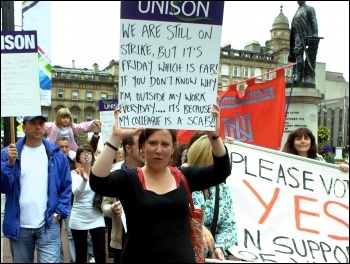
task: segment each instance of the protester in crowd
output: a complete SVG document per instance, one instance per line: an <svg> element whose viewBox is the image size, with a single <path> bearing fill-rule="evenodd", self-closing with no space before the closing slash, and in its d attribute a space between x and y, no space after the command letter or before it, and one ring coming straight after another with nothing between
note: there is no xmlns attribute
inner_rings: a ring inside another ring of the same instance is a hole
<svg viewBox="0 0 350 264"><path fill-rule="evenodd" d="M70 151L70 147L69 138L67 137L58 137L56 140L55 144L60 148L65 155L68 160L70 168L70 170L74 170L76 168L75 165L75 157L73 158L69 155Z"/></svg>
<svg viewBox="0 0 350 264"><path fill-rule="evenodd" d="M70 153L70 149L69 138L65 137L59 137L56 141L56 145L61 149L67 158L69 162L71 172L72 171L73 171L79 167L81 166L76 167L76 164L80 164L75 162L75 156L73 160L68 153ZM70 263L75 263L75 250L73 236L72 236L70 228L69 229L70 214L64 219L67 241L70 259ZM88 254L90 263L94 262L94 258L92 245L91 236L89 232L88 234ZM99 137L97 137L93 136L89 141L89 142L93 149L94 147L97 148ZM61 243L61 262L64 262L64 254L63 250L62 241ZM72 192L71 205L72 206L73 204L74 196ZM62 230L62 218L60 221L60 227Z"/></svg>
<svg viewBox="0 0 350 264"><path fill-rule="evenodd" d="M288 153L304 157L321 161L324 161L322 157L318 156L317 151L316 139L311 130L306 127L302 127L296 129L289 134L286 143L285 143L282 151ZM339 168L344 172L349 172L349 165L345 163L339 165Z"/></svg>
<svg viewBox="0 0 350 264"><path fill-rule="evenodd" d="M237 240L237 229L234 217L233 202L229 187L224 182L214 186L198 191L192 192L192 196L195 207L204 210L203 235L204 241L208 250L207 258L218 259L223 260L228 258L228 249L236 244ZM187 157L188 161L187 166L205 166L213 164L212 147L207 134L195 140L187 152ZM213 223L214 215L214 210L218 210L216 223ZM219 191L218 198L218 206L216 209L216 192ZM215 228L215 231L210 229Z"/></svg>
<svg viewBox="0 0 350 264"><path fill-rule="evenodd" d="M110 247L114 249L114 263L120 263L121 251L125 241L125 230L121 219L122 207L118 196L118 200L116 197L104 197L101 208L105 215L111 219L112 225L111 234L111 238L109 242ZM125 160L119 162L114 165L111 171L119 169L142 167L143 163L138 144L139 135L128 136L122 140L122 147L125 154Z"/></svg>
<svg viewBox="0 0 350 264"><path fill-rule="evenodd" d="M187 153L188 149L187 148L183 150L181 156L181 165L179 166L183 166L187 164Z"/></svg>
<svg viewBox="0 0 350 264"><path fill-rule="evenodd" d="M206 131L212 146L212 152L214 156L214 164L207 166L191 166L172 169L168 167L169 161L176 148L177 136L177 130L167 129L122 128L118 127L118 117L119 109L115 109L115 123L110 137L92 169L90 177L91 188L99 194L110 197L119 197L126 217L127 225L127 232L126 241L122 251L121 262L139 263L144 262L150 262L157 263L164 262L181 263L186 262L195 263L195 257L189 234L188 225L189 202L180 176L182 172L186 179L191 191L202 190L223 182L231 173L230 159L226 148L220 138L219 131L219 104L213 104L212 113L216 119L216 129L212 131ZM145 164L142 168L130 169L121 169L110 172L110 167L119 142L123 139L141 132L139 139L139 146L142 154L145 158Z"/></svg>
<svg viewBox="0 0 350 264"><path fill-rule="evenodd" d="M75 263L75 251L73 238L69 227L70 213L69 213L65 219L61 219L60 222L60 227L62 231L62 221L64 221L66 229L66 233L68 249L70 261L70 263ZM56 145L60 148L65 155L68 160L70 168L70 170L74 170L75 168L75 161L69 155L70 148L69 139L66 137L58 137L56 141ZM64 261L64 255L62 242L61 240L60 257L60 262L63 263ZM71 200L71 205L73 202L71 198Z"/></svg>
<svg viewBox="0 0 350 264"><path fill-rule="evenodd" d="M23 130L26 136L19 140L16 144L12 143L2 150L1 157L2 162L1 169L1 193L6 193L6 199L3 224L3 234L9 238L13 263L34 263L34 252L36 252L38 263L60 263L60 249L61 241L59 220L67 217L70 211L71 189L71 176L68 161L58 147L44 138L46 117L40 116L24 116L23 121Z"/></svg>
<svg viewBox="0 0 350 264"><path fill-rule="evenodd" d="M92 147L89 145L84 145L77 148L76 160L80 165L81 167L72 172L72 188L74 196L74 200L69 225L73 236L76 253L76 263L86 263L87 257L87 239L88 231L90 232L92 240L94 257L97 263L106 263L105 248L105 225L103 215L100 209L93 206L93 201L95 193L91 190L89 177L91 168L95 160Z"/></svg>
<svg viewBox="0 0 350 264"><path fill-rule="evenodd" d="M191 137L188 144L187 145L187 149L182 152L182 159L183 161L181 166L187 166L187 156L188 150L195 141L199 138L204 135L206 135L206 132L204 131L196 131Z"/></svg>
<svg viewBox="0 0 350 264"><path fill-rule="evenodd" d="M118 147L118 150L116 152L115 157L114 157L112 166L111 171L115 169L114 168L116 165L118 169L119 167L117 165L119 162L124 160L125 158L125 156L122 149L122 146L121 141L120 144L116 147ZM124 158L121 158L122 157Z"/></svg>
<svg viewBox="0 0 350 264"><path fill-rule="evenodd" d="M68 108L62 108L57 111L56 118L55 122L46 122L45 128L47 135L48 140L54 143L58 137L65 137L69 138L70 142L70 147L72 151L76 151L78 147L74 139L74 135L82 133L96 131L100 130L101 126L101 122L97 119L87 122L83 122L79 124L74 124L72 114Z"/></svg>
<svg viewBox="0 0 350 264"><path fill-rule="evenodd" d="M181 163L187 162L186 157L183 157L183 153L184 155L186 148L187 150L187 144L185 143L178 145L175 157L174 156L175 162L174 166L180 167L183 164Z"/></svg>
<svg viewBox="0 0 350 264"><path fill-rule="evenodd" d="M125 157L125 156L124 152L122 148L119 148L117 152L116 151L116 155L115 157L116 163L123 161L124 161Z"/></svg>
<svg viewBox="0 0 350 264"><path fill-rule="evenodd" d="M95 154L95 158L97 153L98 147L98 146L100 138L99 132L100 128L100 124L98 124L94 129L94 131L92 136L87 138L84 143L86 145L90 145L92 148Z"/></svg>

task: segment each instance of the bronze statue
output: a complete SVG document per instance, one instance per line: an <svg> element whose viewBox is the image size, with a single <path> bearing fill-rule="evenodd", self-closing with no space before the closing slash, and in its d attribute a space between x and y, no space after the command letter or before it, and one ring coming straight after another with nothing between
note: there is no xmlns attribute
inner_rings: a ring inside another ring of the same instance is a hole
<svg viewBox="0 0 350 264"><path fill-rule="evenodd" d="M298 1L299 7L294 16L291 25L290 43L290 47L288 59L289 62L298 62L294 67L296 71L296 75L294 77L294 82L304 82L315 83L315 75L316 57L320 38L318 36L318 27L316 15L314 8L305 4L306 1ZM304 59L304 51L305 53L305 62Z"/></svg>

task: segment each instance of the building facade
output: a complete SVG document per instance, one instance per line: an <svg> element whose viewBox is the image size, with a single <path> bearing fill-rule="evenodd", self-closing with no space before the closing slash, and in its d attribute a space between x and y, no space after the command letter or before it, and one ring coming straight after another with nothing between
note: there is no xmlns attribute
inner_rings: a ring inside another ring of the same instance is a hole
<svg viewBox="0 0 350 264"><path fill-rule="evenodd" d="M71 68L58 66L52 66L52 99L50 107L42 106L42 113L50 120L54 120L58 109L65 106L71 110L74 122L78 123L99 118L98 105L98 100L118 98L119 61L112 60L106 68L100 71L98 65L94 64L92 69L76 69L73 60ZM261 46L257 41L248 42L243 50L235 49L228 43L221 47L218 80L218 91L227 90L229 83L240 83L239 89L244 89L245 80L254 77L256 82L263 82L275 77L273 70L284 66L286 82L290 83L292 79L292 67L288 67L289 39L290 35L289 20L284 16L282 8L274 21L270 30L271 38L265 42L265 46ZM316 63L316 87L324 96L324 100L319 104L318 125L324 125L331 130L330 143L332 147L341 146L348 154L349 138L349 84L344 79L342 73L326 72L325 63ZM82 143L87 135L81 135L78 143Z"/></svg>
<svg viewBox="0 0 350 264"><path fill-rule="evenodd" d="M61 108L69 108L72 114L74 123L79 123L96 119L99 119L98 101L117 98L118 76L117 74L113 74L105 70L100 71L98 65L95 63L92 70L75 68L75 64L73 60L71 68L56 66L52 67L52 83L51 106L42 106L42 114L50 121L55 121L57 112ZM79 144L83 143L87 136L85 132L76 138Z"/></svg>

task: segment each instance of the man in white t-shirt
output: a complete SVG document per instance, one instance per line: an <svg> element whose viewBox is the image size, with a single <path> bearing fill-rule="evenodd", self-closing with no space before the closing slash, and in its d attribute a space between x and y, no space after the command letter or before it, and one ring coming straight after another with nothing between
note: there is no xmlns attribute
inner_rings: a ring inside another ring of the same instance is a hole
<svg viewBox="0 0 350 264"><path fill-rule="evenodd" d="M6 193L6 200L3 224L3 232L5 237L9 238L13 263L34 263L34 252L37 252L37 263L60 263L60 249L61 241L59 220L69 216L72 190L71 186L72 180L68 160L58 147L44 138L46 117L41 116L24 116L23 121L23 129L25 137L3 149L1 155L1 193Z"/></svg>

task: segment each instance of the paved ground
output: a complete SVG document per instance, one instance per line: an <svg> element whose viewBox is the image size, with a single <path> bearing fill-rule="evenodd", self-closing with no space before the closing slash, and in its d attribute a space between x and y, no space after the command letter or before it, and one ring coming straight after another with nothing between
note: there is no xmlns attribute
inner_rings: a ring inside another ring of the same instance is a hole
<svg viewBox="0 0 350 264"><path fill-rule="evenodd" d="M2 231L3 214L4 210L5 199L5 195L1 193L1 263L13 263L10 251L9 242L8 238L4 237ZM64 222L62 228L62 238L64 253L64 261L65 263L69 263L69 256L67 244L66 234L64 230ZM106 263L113 263L113 259L112 258L108 258L106 253ZM107 233L106 235L106 242L107 240ZM106 250L107 248L107 243L106 245Z"/></svg>

